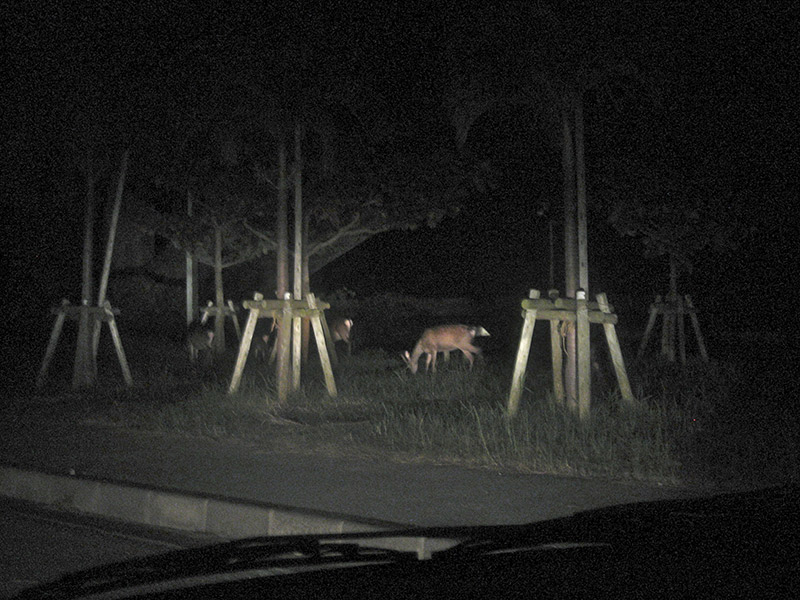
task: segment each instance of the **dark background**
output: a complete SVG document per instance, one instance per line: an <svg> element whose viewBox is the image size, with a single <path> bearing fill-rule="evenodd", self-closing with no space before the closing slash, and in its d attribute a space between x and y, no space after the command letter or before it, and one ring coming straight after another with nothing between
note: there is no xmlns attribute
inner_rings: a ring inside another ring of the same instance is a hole
<svg viewBox="0 0 800 600"><path fill-rule="evenodd" d="M24 332L34 332L32 357L41 353L52 322L47 310L63 297L78 301L85 189L74 165L68 124L86 105L101 113L146 115L138 126L158 131L172 108L207 102L207 90L277 65L283 47L324 49L319 71L337 70L362 77L394 99L395 117L435 109L441 97L435 60L442 41L459 22L480 33L489 55L498 55L508 28L525 33L525 3L374 3L203 4L142 2L129 4L35 2L3 7L8 73L4 91L5 150L4 259L12 308L11 339L20 341ZM666 258L646 259L638 240L619 237L594 199L613 190L604 166L633 145L662 157L678 177L701 170L710 181L715 215L754 228L743 246L727 254L702 256L681 282L681 291L692 294L710 328L782 329L792 299L784 294L797 264L790 231L797 191L798 152L795 138L797 10L790 4L644 3L564 3L554 4L566 27L587 36L599 18L609 22L624 55L635 60L660 89L660 103L628 101L621 112L592 95L585 96L591 293L606 291L610 298L632 296L643 308L668 286ZM496 189L468 198L461 213L432 229L380 234L312 276L312 287L323 293L344 286L362 296L385 291L424 296L524 296L529 288L548 288L548 220L535 212L542 202L561 203L560 149L552 145L523 110L509 110L484 117L471 131L470 151L497 164L500 175ZM563 288L562 275L557 271L556 286Z"/></svg>

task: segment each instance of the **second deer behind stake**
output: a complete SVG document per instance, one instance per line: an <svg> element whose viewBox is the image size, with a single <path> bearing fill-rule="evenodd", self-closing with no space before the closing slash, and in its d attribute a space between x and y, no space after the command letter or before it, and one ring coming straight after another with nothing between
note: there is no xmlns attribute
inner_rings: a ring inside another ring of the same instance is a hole
<svg viewBox="0 0 800 600"><path fill-rule="evenodd" d="M351 328L354 322L350 319L338 318L333 320L330 327L331 336L333 342L342 341L346 344L348 356L352 354Z"/></svg>

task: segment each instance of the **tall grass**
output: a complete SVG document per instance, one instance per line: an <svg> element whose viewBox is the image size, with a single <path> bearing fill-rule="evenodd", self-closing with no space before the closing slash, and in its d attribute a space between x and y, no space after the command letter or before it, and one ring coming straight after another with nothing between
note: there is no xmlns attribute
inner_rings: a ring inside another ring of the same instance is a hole
<svg viewBox="0 0 800 600"><path fill-rule="evenodd" d="M680 479L680 438L689 434L690 425L682 413L643 403L632 409L620 410L616 403L599 403L588 422L580 422L562 403L556 402L544 383L544 378L539 378L540 393L531 393L514 419L508 419L505 410L505 382L511 379L495 375L487 378L479 373L448 372L425 380L421 378L411 384L417 400L381 401L381 417L373 421L370 433L373 441L401 451L419 453L441 460L502 467L528 472L632 478L674 483ZM675 424L686 424L682 429L674 428Z"/></svg>
<svg viewBox="0 0 800 600"><path fill-rule="evenodd" d="M459 358L439 362L439 373L410 375L396 355L367 350L343 359L336 373L338 397L327 396L319 366L311 365L303 372L303 387L281 403L277 399L274 377L265 365L248 364L240 391L233 395L226 394L233 361L230 355L213 370L174 361L175 349L158 349L149 343L149 358L134 365L137 384L132 390L100 384L82 408L91 420L143 429L254 442L278 449L350 453L379 452L399 460L419 460L490 467L527 472L642 480L669 484L721 480L775 481L797 476L797 453L789 411L774 410L759 420L768 427L754 428L746 397L740 398L744 373L734 364L693 362L683 368L652 360L632 368L630 374L637 401L634 407L624 407L613 390L594 397L590 419L584 423L552 396L549 372L529 372L519 414L509 421L504 408L510 382L510 366L479 362L471 373Z"/></svg>

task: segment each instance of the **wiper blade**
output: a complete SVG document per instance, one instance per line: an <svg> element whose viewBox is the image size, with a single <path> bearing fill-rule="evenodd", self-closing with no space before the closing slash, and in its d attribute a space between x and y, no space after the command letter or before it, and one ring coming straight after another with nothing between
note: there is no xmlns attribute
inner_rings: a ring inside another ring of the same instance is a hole
<svg viewBox="0 0 800 600"><path fill-rule="evenodd" d="M514 551L541 549L548 549L563 546L607 545L601 540L597 540L585 530L576 526L575 515L548 521L528 524L473 528L468 537L449 548L433 553L433 559L458 559L465 556L472 556Z"/></svg>
<svg viewBox="0 0 800 600"><path fill-rule="evenodd" d="M195 549L184 549L97 567L64 576L54 581L23 591L17 598L72 598L129 588L197 578L209 579L214 577L250 571L259 571L258 575L287 573L302 569L350 566L372 563L391 563L419 560L416 552L368 546L359 543L352 538L364 538L353 533L339 536L293 536L248 538Z"/></svg>

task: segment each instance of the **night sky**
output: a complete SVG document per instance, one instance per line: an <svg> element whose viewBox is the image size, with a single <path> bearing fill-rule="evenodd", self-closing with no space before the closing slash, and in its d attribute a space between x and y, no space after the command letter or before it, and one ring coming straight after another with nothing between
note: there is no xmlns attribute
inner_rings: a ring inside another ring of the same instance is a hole
<svg viewBox="0 0 800 600"><path fill-rule="evenodd" d="M70 3L34 1L3 10L8 72L4 89L6 140L4 225L12 303L20 307L12 327L17 329L65 296L78 301L84 193L71 132L80 119L95 119L144 148L170 130L175 115L235 104L229 92L242 80L272 87L304 78L351 77L368 83L396 122L417 126L419 115L438 111L444 94L440 78L447 42L469 36L489 63L510 77L524 77L523 40L536 37L527 3L315 3L262 3L266 8L176 2ZM639 69L641 85L630 78L614 88L616 104L600 93L585 94L591 293L631 294L646 304L667 287L666 260L644 258L638 240L619 237L607 222L608 200L620 192L614 178L614 160L640 156L645 181L656 164L666 165L669 178L703 177L715 215L754 227L744 246L726 255L701 257L683 283L700 308L739 324L746 308L758 301L766 317L777 316L792 299L779 295L795 270L794 249L788 245L790 213L798 194L795 103L797 70L792 58L798 38L798 12L788 3L737 3L631 2L554 4L564 40L577 35L630 60ZM461 215L446 219L435 229L381 234L312 276L312 286L322 292L344 286L362 295L387 291L428 296L523 296L529 287L548 288L548 220L536 213L540 205L560 206L562 179L559 148L522 106L487 113L473 126L465 148L475 160L490 160L498 174L493 190L466 198ZM283 68L285 55L299 52L311 57L302 74ZM105 139L112 161L119 161L120 141ZM148 172L132 161L132 181L148 178ZM140 157L139 165L157 162L158 156ZM762 326L754 319L744 326L756 329ZM494 75L499 89L510 84ZM565 41L558 51L570 55Z"/></svg>

